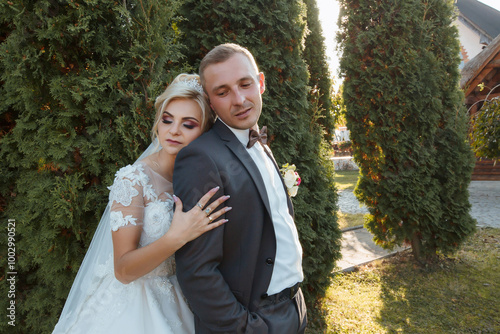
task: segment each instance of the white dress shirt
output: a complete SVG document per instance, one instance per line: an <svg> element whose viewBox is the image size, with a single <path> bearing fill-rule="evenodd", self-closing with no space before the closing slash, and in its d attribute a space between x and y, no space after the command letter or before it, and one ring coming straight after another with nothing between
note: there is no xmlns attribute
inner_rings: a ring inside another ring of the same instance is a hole
<svg viewBox="0 0 500 334"><path fill-rule="evenodd" d="M259 170L263 180L270 203L271 215L276 237L276 255L271 280L267 292L269 296L280 292L285 289L303 281L302 260L302 248L299 241L296 227L292 216L290 215L287 202L287 195L277 170L273 162L264 150L264 147L259 141L247 151L255 163ZM243 130L228 127L246 149L249 139L249 129ZM267 149L270 155L271 150Z"/></svg>

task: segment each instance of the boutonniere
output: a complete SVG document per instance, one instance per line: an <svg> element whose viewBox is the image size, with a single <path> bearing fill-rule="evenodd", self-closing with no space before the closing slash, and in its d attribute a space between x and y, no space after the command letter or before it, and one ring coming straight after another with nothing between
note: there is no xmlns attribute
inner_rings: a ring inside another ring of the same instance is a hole
<svg viewBox="0 0 500 334"><path fill-rule="evenodd" d="M285 185L286 185L289 196L292 197L296 196L298 189L299 184L300 186L301 180L301 179L299 175L296 171L296 166L293 164L291 165L287 163L281 166L283 167L280 170L284 180Z"/></svg>

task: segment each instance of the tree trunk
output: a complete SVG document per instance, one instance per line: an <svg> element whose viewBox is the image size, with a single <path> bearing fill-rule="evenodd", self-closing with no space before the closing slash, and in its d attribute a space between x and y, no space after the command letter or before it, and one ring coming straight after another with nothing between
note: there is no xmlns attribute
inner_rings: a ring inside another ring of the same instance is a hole
<svg viewBox="0 0 500 334"><path fill-rule="evenodd" d="M418 263L422 264L422 258L421 249L422 243L421 245L421 240L418 236L417 233L414 233L412 237L411 244L412 248L412 252L414 256L414 257Z"/></svg>

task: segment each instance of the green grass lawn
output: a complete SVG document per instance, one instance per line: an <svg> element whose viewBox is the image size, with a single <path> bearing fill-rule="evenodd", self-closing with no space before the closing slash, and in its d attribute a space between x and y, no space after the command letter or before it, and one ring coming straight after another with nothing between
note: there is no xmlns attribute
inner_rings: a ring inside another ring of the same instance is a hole
<svg viewBox="0 0 500 334"><path fill-rule="evenodd" d="M334 178L338 191L349 190L349 191L353 191L355 186L356 186L359 175L359 171L348 171L336 170Z"/></svg>
<svg viewBox="0 0 500 334"><path fill-rule="evenodd" d="M338 191L353 191L357 183L359 175L359 171L340 171L335 171L335 181ZM358 213L356 214L346 213L339 211L338 214L338 222L340 229L343 229L363 225L366 214Z"/></svg>
<svg viewBox="0 0 500 334"><path fill-rule="evenodd" d="M338 212L338 223L339 227L341 230L352 227L360 226L364 225L364 221L366 216L368 216L368 214L358 213L353 214L351 213L346 213L339 211Z"/></svg>
<svg viewBox="0 0 500 334"><path fill-rule="evenodd" d="M409 250L399 255L364 266L355 272L336 275L333 279L322 306L328 315L328 333L496 333L500 333L500 229L485 228L480 230L454 255L446 258L442 256L437 263L425 268L416 265Z"/></svg>

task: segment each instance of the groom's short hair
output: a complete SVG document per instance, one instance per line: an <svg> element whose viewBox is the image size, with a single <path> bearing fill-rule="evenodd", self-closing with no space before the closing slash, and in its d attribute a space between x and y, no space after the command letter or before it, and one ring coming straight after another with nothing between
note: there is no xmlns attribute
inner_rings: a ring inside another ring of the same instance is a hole
<svg viewBox="0 0 500 334"><path fill-rule="evenodd" d="M225 43L217 46L207 53L200 63L199 72L200 80L204 89L205 85L204 70L210 65L219 63L223 62L227 60L235 54L240 53L244 55L249 59L257 74L259 71L257 65L253 56L249 50L237 44L231 43Z"/></svg>

